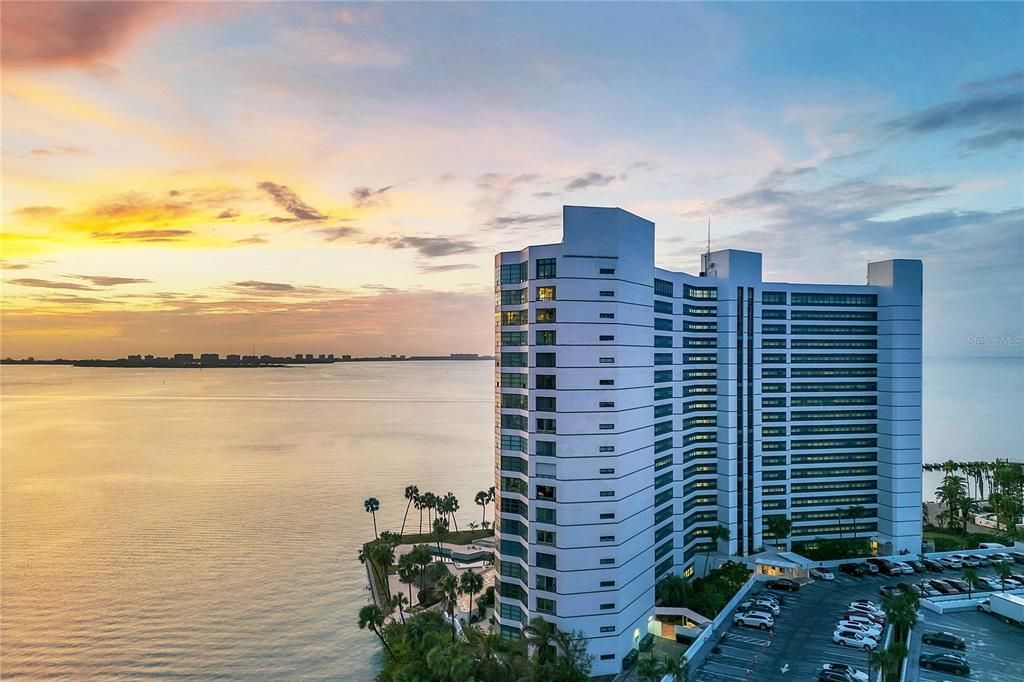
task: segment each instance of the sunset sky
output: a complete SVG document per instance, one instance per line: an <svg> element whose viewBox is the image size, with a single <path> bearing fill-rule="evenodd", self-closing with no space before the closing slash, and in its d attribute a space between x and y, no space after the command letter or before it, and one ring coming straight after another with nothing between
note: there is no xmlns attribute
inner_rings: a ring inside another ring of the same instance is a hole
<svg viewBox="0 0 1024 682"><path fill-rule="evenodd" d="M696 272L711 216L714 247L762 250L768 279L864 283L867 261L906 256L925 260L926 355L1019 354L1024 321L1024 4L644 4L2 3L3 356L119 357L131 353L209 352L406 354L493 351L493 253L559 239L562 204L617 205L656 222L659 265Z"/></svg>

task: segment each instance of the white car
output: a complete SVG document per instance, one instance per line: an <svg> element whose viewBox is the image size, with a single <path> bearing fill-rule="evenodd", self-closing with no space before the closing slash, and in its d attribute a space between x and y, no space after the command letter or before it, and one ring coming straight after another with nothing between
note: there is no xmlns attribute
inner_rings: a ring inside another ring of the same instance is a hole
<svg viewBox="0 0 1024 682"><path fill-rule="evenodd" d="M822 568L814 568L809 571L811 577L820 580L831 581L835 580L834 574Z"/></svg>
<svg viewBox="0 0 1024 682"><path fill-rule="evenodd" d="M875 604L869 600L855 600L849 603L849 608L854 609L858 609L869 612L875 615L884 616L884 612L879 605Z"/></svg>
<svg viewBox="0 0 1024 682"><path fill-rule="evenodd" d="M849 630L863 634L874 639L879 639L882 632L881 626L864 624L848 620L841 620L837 626L838 629Z"/></svg>
<svg viewBox="0 0 1024 682"><path fill-rule="evenodd" d="M733 623L737 625L743 625L747 627L755 627L764 630L773 629L774 625L774 619L766 614L753 612L748 613L736 613L733 619Z"/></svg>
<svg viewBox="0 0 1024 682"><path fill-rule="evenodd" d="M946 568L955 569L959 569L963 567L962 562L954 556L947 556L936 560Z"/></svg>
<svg viewBox="0 0 1024 682"><path fill-rule="evenodd" d="M769 600L759 599L748 600L740 604L738 608L741 611L759 610L768 612L777 617L780 613L780 607L775 603Z"/></svg>
<svg viewBox="0 0 1024 682"><path fill-rule="evenodd" d="M979 567L981 563L969 555L961 554L953 554L950 558L957 560L964 567Z"/></svg>
<svg viewBox="0 0 1024 682"><path fill-rule="evenodd" d="M870 637L865 636L861 633L845 629L837 629L833 634L833 641L841 646L850 646L866 650L866 651L875 649L878 645L877 640Z"/></svg>
<svg viewBox="0 0 1024 682"><path fill-rule="evenodd" d="M1002 587L1000 580L987 576L978 576L978 581L980 584L977 589L984 591L987 590L996 591L1001 589Z"/></svg>
<svg viewBox="0 0 1024 682"><path fill-rule="evenodd" d="M895 565L900 571L901 573L906 574L914 574L913 568L908 564L904 562L896 562Z"/></svg>
<svg viewBox="0 0 1024 682"><path fill-rule="evenodd" d="M884 619L861 612L849 611L841 618L843 620L864 625L870 628L873 627L877 627L881 628L884 624Z"/></svg>
<svg viewBox="0 0 1024 682"><path fill-rule="evenodd" d="M822 666L822 670L839 672L858 682L868 682L869 678L867 673L844 663L826 663Z"/></svg>

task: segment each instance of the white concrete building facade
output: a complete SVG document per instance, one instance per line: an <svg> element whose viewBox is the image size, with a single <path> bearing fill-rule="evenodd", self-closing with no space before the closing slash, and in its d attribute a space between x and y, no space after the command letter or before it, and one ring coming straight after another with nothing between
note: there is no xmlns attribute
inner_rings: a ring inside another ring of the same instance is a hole
<svg viewBox="0 0 1024 682"><path fill-rule="evenodd" d="M730 531L718 550L745 557L764 547L766 517L785 514L793 523L791 541L858 536L874 538L881 554L921 550L921 324L922 268L920 261L896 260L869 264L867 285L823 285L762 282L761 254L730 249L704 255L702 273L694 275L654 267L654 224L620 209L565 206L562 243L533 246L496 255L496 361L497 613L502 634L516 638L531 617L542 616L565 630L581 630L589 640L596 675L616 673L654 615L654 583L668 573L692 574L694 559L707 549L710 528L721 525ZM862 519L841 518L852 505L865 509Z"/></svg>

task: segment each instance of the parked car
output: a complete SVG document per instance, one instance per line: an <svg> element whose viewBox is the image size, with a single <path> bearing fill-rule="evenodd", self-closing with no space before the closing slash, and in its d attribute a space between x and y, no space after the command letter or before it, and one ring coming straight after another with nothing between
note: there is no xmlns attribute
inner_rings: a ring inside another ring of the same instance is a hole
<svg viewBox="0 0 1024 682"><path fill-rule="evenodd" d="M992 562L990 558L984 555L976 554L969 555L969 558L975 561L979 567L984 567L991 566L993 562Z"/></svg>
<svg viewBox="0 0 1024 682"><path fill-rule="evenodd" d="M794 592L800 590L800 584L794 580L787 578L781 578L773 580L767 582L767 588L775 590L792 591Z"/></svg>
<svg viewBox="0 0 1024 682"><path fill-rule="evenodd" d="M1015 562L1020 564L1024 564L1024 552L1018 552L1014 551L1009 553L1013 558Z"/></svg>
<svg viewBox="0 0 1024 682"><path fill-rule="evenodd" d="M957 594L959 590L953 587L945 581L937 579L928 580L928 584L943 595Z"/></svg>
<svg viewBox="0 0 1024 682"><path fill-rule="evenodd" d="M943 557L937 560L942 566L948 569L952 569L957 570L961 569L963 566L962 562L957 558L953 556L946 556L948 557Z"/></svg>
<svg viewBox="0 0 1024 682"><path fill-rule="evenodd" d="M905 575L912 575L914 571L913 567L909 563L905 562L894 562L894 569Z"/></svg>
<svg viewBox="0 0 1024 682"><path fill-rule="evenodd" d="M869 677L867 673L844 663L825 663L822 667L823 671L837 672L844 673L858 682L868 682Z"/></svg>
<svg viewBox="0 0 1024 682"><path fill-rule="evenodd" d="M919 658L919 664L922 668L940 670L954 673L961 676L966 675L970 672L970 668L969 664L965 658L954 654L944 653L934 653L932 654L922 654Z"/></svg>
<svg viewBox="0 0 1024 682"><path fill-rule="evenodd" d="M738 609L742 611L749 611L754 609L763 610L774 616L780 615L780 606L771 600L763 599L755 599L753 600L748 600L740 604Z"/></svg>
<svg viewBox="0 0 1024 682"><path fill-rule="evenodd" d="M1024 574L1017 574L1015 573L1010 575L1008 579L1018 583L1019 585L1024 586Z"/></svg>
<svg viewBox="0 0 1024 682"><path fill-rule="evenodd" d="M945 578L943 581L961 593L969 592L969 583L965 580L954 578Z"/></svg>
<svg viewBox="0 0 1024 682"><path fill-rule="evenodd" d="M844 563L839 566L839 570L844 573L856 577L861 577L869 572L863 563Z"/></svg>
<svg viewBox="0 0 1024 682"><path fill-rule="evenodd" d="M927 570L934 572L942 572L944 568L943 564L936 560L925 558L921 562Z"/></svg>
<svg viewBox="0 0 1024 682"><path fill-rule="evenodd" d="M757 599L763 599L771 601L779 605L783 604L784 600L782 596L774 592L769 591L765 591L757 594Z"/></svg>
<svg viewBox="0 0 1024 682"><path fill-rule="evenodd" d="M977 606L977 610L984 613L992 614L991 600L989 597L978 602Z"/></svg>
<svg viewBox="0 0 1024 682"><path fill-rule="evenodd" d="M980 567L980 563L974 558L970 555L964 554L955 554L950 558L954 558L959 561L962 567Z"/></svg>
<svg viewBox="0 0 1024 682"><path fill-rule="evenodd" d="M885 596L891 596L899 593L899 591L895 585L887 584L883 584L879 590L880 595Z"/></svg>
<svg viewBox="0 0 1024 682"><path fill-rule="evenodd" d="M861 633L846 629L836 629L833 634L833 641L841 646L848 646L863 649L867 651L875 649L878 645L877 640L870 637L865 636Z"/></svg>
<svg viewBox="0 0 1024 682"><path fill-rule="evenodd" d="M738 613L734 615L733 624L757 628L764 630L774 629L774 620L770 615L763 613L749 612L751 613Z"/></svg>
<svg viewBox="0 0 1024 682"><path fill-rule="evenodd" d="M912 568L915 573L921 573L925 572L926 568L923 561L911 560L904 563L908 564Z"/></svg>
<svg viewBox="0 0 1024 682"><path fill-rule="evenodd" d="M857 632L877 640L881 638L882 627L878 625L869 625L846 620L842 620L837 623L837 628Z"/></svg>
<svg viewBox="0 0 1024 682"><path fill-rule="evenodd" d="M900 592L911 593L920 596L922 591L917 585L910 583L899 583L895 586Z"/></svg>
<svg viewBox="0 0 1024 682"><path fill-rule="evenodd" d="M966 644L964 639L952 633L943 631L926 632L922 636L922 642L926 644L961 650L965 650Z"/></svg>
<svg viewBox="0 0 1024 682"><path fill-rule="evenodd" d="M978 579L982 586L977 589L996 591L1002 589L1002 584L1000 580L989 576L979 576Z"/></svg>
<svg viewBox="0 0 1024 682"><path fill-rule="evenodd" d="M860 611L852 610L846 610L840 617L840 619L863 623L869 625L873 625L884 626L885 622L884 618Z"/></svg>
<svg viewBox="0 0 1024 682"><path fill-rule="evenodd" d="M897 575L901 573L900 569L894 563L882 558L870 558L865 561L869 567L874 567L879 572L890 576Z"/></svg>
<svg viewBox="0 0 1024 682"><path fill-rule="evenodd" d="M850 608L857 608L869 611L877 615L884 616L884 613L880 605L866 599L852 600L849 605Z"/></svg>
<svg viewBox="0 0 1024 682"><path fill-rule="evenodd" d="M995 553L988 555L994 566L997 562L1014 564L1014 559L1010 554L1006 553Z"/></svg>
<svg viewBox="0 0 1024 682"><path fill-rule="evenodd" d="M811 577L818 580L830 581L834 581L835 577L833 573L823 568L814 568L809 571Z"/></svg>

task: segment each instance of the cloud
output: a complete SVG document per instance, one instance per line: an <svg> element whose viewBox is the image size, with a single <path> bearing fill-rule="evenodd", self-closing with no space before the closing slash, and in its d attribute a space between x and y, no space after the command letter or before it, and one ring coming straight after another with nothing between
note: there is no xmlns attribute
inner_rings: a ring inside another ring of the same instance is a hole
<svg viewBox="0 0 1024 682"><path fill-rule="evenodd" d="M241 213L235 209L225 209L219 213L216 217L218 219L230 219L238 217Z"/></svg>
<svg viewBox="0 0 1024 682"><path fill-rule="evenodd" d="M31 149L28 153L29 157L40 158L44 158L61 155L67 155L80 156L91 155L91 152L83 148L74 146L56 146L47 148L39 148Z"/></svg>
<svg viewBox="0 0 1024 682"><path fill-rule="evenodd" d="M289 292L296 291L296 287L290 284L258 281L254 280L235 282L231 286L239 289L264 292Z"/></svg>
<svg viewBox="0 0 1024 682"><path fill-rule="evenodd" d="M23 218L34 219L47 218L55 216L62 212L62 208L51 206L28 206L12 211L13 214Z"/></svg>
<svg viewBox="0 0 1024 682"><path fill-rule="evenodd" d="M594 187L606 186L615 180L615 176L602 174L597 172L592 171L571 179L565 186L565 191L572 191Z"/></svg>
<svg viewBox="0 0 1024 682"><path fill-rule="evenodd" d="M2 59L5 67L86 67L99 65L105 58L113 56L144 29L152 24L169 9L166 3L156 2L10 2L3 5L2 40Z"/></svg>
<svg viewBox="0 0 1024 682"><path fill-rule="evenodd" d="M340 226L328 228L320 228L313 231L317 233L326 241L331 243L354 235L360 232L358 228L350 226Z"/></svg>
<svg viewBox="0 0 1024 682"><path fill-rule="evenodd" d="M91 236L96 239L116 241L165 242L180 241L193 234L193 230L183 229L146 229L142 230L136 230L112 232L93 232Z"/></svg>
<svg viewBox="0 0 1024 682"><path fill-rule="evenodd" d="M381 237L370 240L366 243L375 244L381 244L391 249L404 249L411 248L417 250L420 254L431 258L478 251L480 247L475 243L464 240L441 237L395 236L393 237Z"/></svg>
<svg viewBox="0 0 1024 682"><path fill-rule="evenodd" d="M275 204L293 216L292 218L272 217L270 222L318 221L325 220L327 216L303 201L292 189L286 186L268 181L260 182L258 187L269 195Z"/></svg>
<svg viewBox="0 0 1024 682"><path fill-rule="evenodd" d="M357 187L352 190L350 195L354 204L357 208L363 208L381 205L387 200L382 196L394 187L394 184L376 189L364 186Z"/></svg>
<svg viewBox="0 0 1024 682"><path fill-rule="evenodd" d="M553 197L560 196L560 193L548 191L539 191L541 192L536 192L531 196L544 199Z"/></svg>
<svg viewBox="0 0 1024 682"><path fill-rule="evenodd" d="M488 221L486 227L490 229L498 229L515 228L536 225L557 225L561 218L561 213L549 213L545 214L514 214L497 216Z"/></svg>
<svg viewBox="0 0 1024 682"><path fill-rule="evenodd" d="M23 270L28 269L32 266L27 263L22 263L10 261L0 261L0 270Z"/></svg>
<svg viewBox="0 0 1024 682"><path fill-rule="evenodd" d="M95 291L95 287L85 285L72 282L66 282L33 278L17 278L8 281L7 283L21 286L37 288L60 289Z"/></svg>
<svg viewBox="0 0 1024 682"><path fill-rule="evenodd" d="M249 245L264 244L269 243L267 239L262 236L258 235L254 235L249 237L236 240L234 243L241 245Z"/></svg>
<svg viewBox="0 0 1024 682"><path fill-rule="evenodd" d="M151 279L139 278L132 278L112 276L92 275L67 275L66 277L88 281L95 285L107 287L126 284L151 283Z"/></svg>
<svg viewBox="0 0 1024 682"><path fill-rule="evenodd" d="M1022 140L1022 130L1021 122L1024 118L1024 72L1016 72L1005 76L963 84L961 89L969 94L963 97L936 104L887 122L884 126L888 131L898 134L926 134L951 130L975 128L984 132L961 141L962 149L967 153L993 148Z"/></svg>
<svg viewBox="0 0 1024 682"><path fill-rule="evenodd" d="M458 264L436 265L422 264L418 266L420 271L426 273L435 273L446 272L470 269L474 269L478 266L468 263L462 263Z"/></svg>

